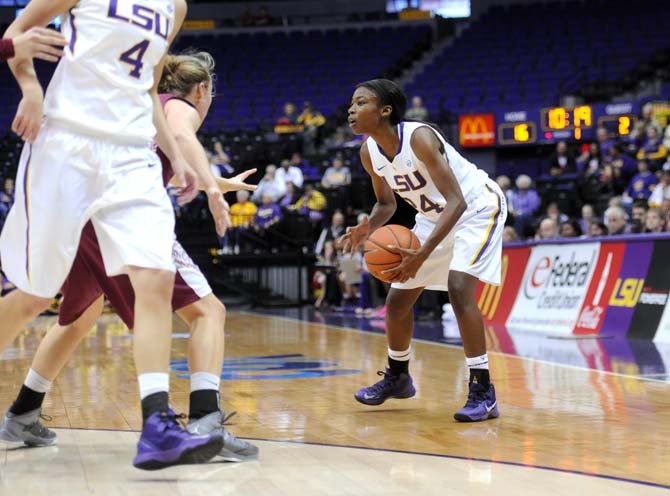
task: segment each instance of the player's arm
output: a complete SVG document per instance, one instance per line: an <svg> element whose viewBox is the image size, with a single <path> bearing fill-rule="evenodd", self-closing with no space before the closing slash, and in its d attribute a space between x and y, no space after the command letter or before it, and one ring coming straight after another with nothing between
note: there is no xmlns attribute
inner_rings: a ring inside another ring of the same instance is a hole
<svg viewBox="0 0 670 496"><path fill-rule="evenodd" d="M382 226L392 217L396 210L397 206L396 200L392 189L381 177L374 173L367 143L363 143L360 150L360 156L363 167L370 176L376 199L376 202L369 217L365 216L362 222L356 226L347 228L346 233L337 240L337 245L342 247L344 253L354 253L357 249L358 245L367 239L367 238L373 231Z"/></svg>
<svg viewBox="0 0 670 496"><path fill-rule="evenodd" d="M418 254L425 258L431 253L452 229L465 211L467 206L458 182L449 164L442 151L442 144L432 130L427 127L421 127L414 132L411 138L411 147L418 159L425 164L432 180L439 192L443 195L448 203L440 215L432 232L418 250Z"/></svg>
<svg viewBox="0 0 670 496"><path fill-rule="evenodd" d="M32 143L36 137L42 122L43 106L43 90L36 75L32 58L20 57L15 56L7 62L22 92L22 97L12 124L12 130L24 140ZM32 0L18 18L14 20L4 34L5 38L17 38L36 26L43 27L59 14L68 10L76 4L77 0Z"/></svg>
<svg viewBox="0 0 670 496"><path fill-rule="evenodd" d="M195 174L185 159L168 125L158 94L158 89L167 55L167 51L154 69L154 85L151 91L153 102L153 120L156 130L155 143L168 158L175 174L176 181L180 185L179 202L186 203L192 200L198 193ZM174 0L174 28L170 34L168 46L170 45L181 28L185 17L187 8L185 0Z"/></svg>

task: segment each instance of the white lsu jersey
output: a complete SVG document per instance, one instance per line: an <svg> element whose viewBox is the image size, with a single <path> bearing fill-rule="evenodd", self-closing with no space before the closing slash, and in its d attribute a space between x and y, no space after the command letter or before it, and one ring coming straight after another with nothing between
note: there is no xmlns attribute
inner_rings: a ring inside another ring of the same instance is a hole
<svg viewBox="0 0 670 496"><path fill-rule="evenodd" d="M417 129L424 126L431 129L443 145L445 157L454 173L466 202L470 203L481 193L488 179L488 175L459 154L439 133L430 126L422 122L403 121L398 124L398 132L400 140L399 150L390 162L374 139L370 138L366 141L370 155L374 172L385 180L394 191L420 213L431 221L435 223L446 205L446 200L436 187L433 182L425 164L418 159L411 148L411 137Z"/></svg>
<svg viewBox="0 0 670 496"><path fill-rule="evenodd" d="M80 0L63 18L63 34L69 42L47 89L44 108L47 120L54 125L63 124L70 130L88 135L105 138L124 144L144 145L152 141L156 132L153 123L153 103L149 92L154 84L153 70L167 50L169 34L174 28L174 0Z"/></svg>

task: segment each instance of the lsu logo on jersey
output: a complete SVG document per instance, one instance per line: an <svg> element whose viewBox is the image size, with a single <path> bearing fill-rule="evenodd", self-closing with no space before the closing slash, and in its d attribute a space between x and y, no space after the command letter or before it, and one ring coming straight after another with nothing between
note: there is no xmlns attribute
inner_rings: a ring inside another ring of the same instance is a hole
<svg viewBox="0 0 670 496"><path fill-rule="evenodd" d="M398 174L393 176L393 180L396 186L391 186L396 192L401 193L411 191L415 191L424 187L427 185L427 181L421 174L419 171L414 171L412 175L408 174Z"/></svg>
<svg viewBox="0 0 670 496"><path fill-rule="evenodd" d="M151 8L143 5L137 4L128 5L126 9L124 6L119 6L119 0L110 0L107 17L135 25L147 31L152 31L157 35L166 40L168 39L170 24L170 20Z"/></svg>

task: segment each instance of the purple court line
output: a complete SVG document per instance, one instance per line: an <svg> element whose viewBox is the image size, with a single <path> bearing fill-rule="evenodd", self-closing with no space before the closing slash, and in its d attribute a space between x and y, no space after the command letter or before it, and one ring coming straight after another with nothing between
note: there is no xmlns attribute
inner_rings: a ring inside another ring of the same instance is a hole
<svg viewBox="0 0 670 496"><path fill-rule="evenodd" d="M393 449L356 446L302 441L259 438L239 438L257 441L280 443L297 444L315 446L364 450L403 454L409 454L430 457L435 457L466 461L486 462L495 464L511 466L544 470L568 474L572 474L585 476L658 488L663 489L670 489L670 485L666 485L654 482L580 471L564 469L540 465L524 464L523 463L482 458L411 451L406 451ZM66 430L95 431L116 432L130 432L139 434L140 431L132 430L81 428L65 428L59 427L53 429Z"/></svg>

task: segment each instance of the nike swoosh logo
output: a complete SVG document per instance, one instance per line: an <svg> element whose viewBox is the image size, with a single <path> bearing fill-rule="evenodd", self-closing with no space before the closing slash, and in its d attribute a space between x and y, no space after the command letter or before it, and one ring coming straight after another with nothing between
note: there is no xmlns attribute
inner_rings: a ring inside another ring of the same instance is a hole
<svg viewBox="0 0 670 496"><path fill-rule="evenodd" d="M364 399L372 399L377 397L377 395L370 395L367 393L366 392L363 396Z"/></svg>
<svg viewBox="0 0 670 496"><path fill-rule="evenodd" d="M478 214L483 211L486 207L484 207L476 211L476 214Z"/></svg>
<svg viewBox="0 0 670 496"><path fill-rule="evenodd" d="M386 167L387 167L388 164L384 165L378 168L377 171L380 171Z"/></svg>
<svg viewBox="0 0 670 496"><path fill-rule="evenodd" d="M490 407L486 406L485 407L487 411L487 413L489 413L496 407L497 403L497 401L495 401Z"/></svg>

